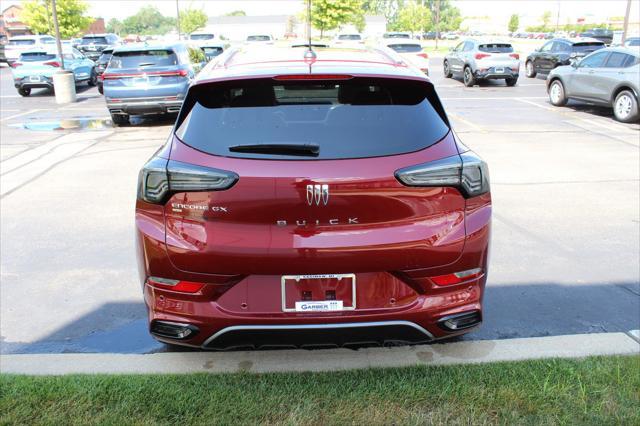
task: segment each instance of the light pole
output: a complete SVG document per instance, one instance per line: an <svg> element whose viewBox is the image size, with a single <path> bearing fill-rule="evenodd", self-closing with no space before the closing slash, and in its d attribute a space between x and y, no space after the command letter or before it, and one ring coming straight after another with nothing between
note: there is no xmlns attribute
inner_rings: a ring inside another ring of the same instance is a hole
<svg viewBox="0 0 640 426"><path fill-rule="evenodd" d="M631 6L631 0L628 0L627 3L625 16L624 21L623 33L622 38L622 43L624 46L627 36L629 19Z"/></svg>
<svg viewBox="0 0 640 426"><path fill-rule="evenodd" d="M64 58L61 41L57 13L56 0L52 0L52 12L56 38L57 51L60 59L60 71L53 74L53 80L56 102L59 104L75 102L76 100L75 81L73 72L65 70L64 65Z"/></svg>
<svg viewBox="0 0 640 426"><path fill-rule="evenodd" d="M180 14L179 9L178 0L176 0L176 8L177 18L176 22L177 26L178 40L180 40L180 31L181 33L180 26Z"/></svg>

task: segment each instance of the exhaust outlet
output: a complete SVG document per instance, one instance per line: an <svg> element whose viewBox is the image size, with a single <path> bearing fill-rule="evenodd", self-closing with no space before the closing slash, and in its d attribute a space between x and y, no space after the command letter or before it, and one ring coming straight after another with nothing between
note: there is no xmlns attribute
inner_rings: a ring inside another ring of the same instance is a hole
<svg viewBox="0 0 640 426"><path fill-rule="evenodd" d="M164 321L156 321L151 322L150 329L151 334L158 336L178 340L183 340L194 336L200 331L196 326L189 324L179 323Z"/></svg>
<svg viewBox="0 0 640 426"><path fill-rule="evenodd" d="M480 311L472 311L458 314L451 315L441 318L438 322L439 326L446 331L456 331L465 329L470 328L479 324L482 322L481 314Z"/></svg>

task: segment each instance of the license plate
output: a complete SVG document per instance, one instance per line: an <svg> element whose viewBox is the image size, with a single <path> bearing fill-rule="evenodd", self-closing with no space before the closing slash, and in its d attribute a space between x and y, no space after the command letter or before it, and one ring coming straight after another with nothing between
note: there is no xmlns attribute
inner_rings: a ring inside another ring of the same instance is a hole
<svg viewBox="0 0 640 426"><path fill-rule="evenodd" d="M504 73L505 71L505 69L503 68L495 68L495 72L498 73Z"/></svg>
<svg viewBox="0 0 640 426"><path fill-rule="evenodd" d="M37 82L41 81L41 77L39 76L30 76L29 79L29 81L33 82Z"/></svg>
<svg viewBox="0 0 640 426"><path fill-rule="evenodd" d="M356 281L355 274L322 274L320 275L287 275L281 277L282 311L287 312L332 312L356 309Z"/></svg>

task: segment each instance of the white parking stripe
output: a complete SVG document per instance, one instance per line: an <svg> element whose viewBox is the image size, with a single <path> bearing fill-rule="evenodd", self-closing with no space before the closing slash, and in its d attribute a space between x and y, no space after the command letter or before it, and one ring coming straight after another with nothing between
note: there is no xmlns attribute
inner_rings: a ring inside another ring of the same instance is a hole
<svg viewBox="0 0 640 426"><path fill-rule="evenodd" d="M505 96L501 97L440 97L441 100L463 100L461 101L468 100L516 100L539 99L547 99L547 96L541 97L516 97Z"/></svg>
<svg viewBox="0 0 640 426"><path fill-rule="evenodd" d="M21 116L30 114L36 112L41 111L38 109L34 109L32 110L31 110L16 114L12 115L11 116L2 118L0 121L5 121Z"/></svg>
<svg viewBox="0 0 640 426"><path fill-rule="evenodd" d="M459 115L455 113L453 113L449 111L448 114L451 117L455 120L459 121L479 132L486 133L486 129L483 128L463 118Z"/></svg>

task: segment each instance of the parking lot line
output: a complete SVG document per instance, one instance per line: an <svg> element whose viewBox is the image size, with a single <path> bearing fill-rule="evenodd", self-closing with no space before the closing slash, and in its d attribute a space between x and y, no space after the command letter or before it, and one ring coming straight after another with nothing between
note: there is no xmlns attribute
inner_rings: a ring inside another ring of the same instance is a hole
<svg viewBox="0 0 640 426"><path fill-rule="evenodd" d="M451 117L463 123L477 131L483 133L487 133L486 129L483 128L477 125L455 113L450 112L449 110L448 115Z"/></svg>
<svg viewBox="0 0 640 426"><path fill-rule="evenodd" d="M504 96L500 97L441 97L440 100L475 100L514 100L543 99L547 99L547 96L539 97L519 97ZM531 104L538 105L533 103Z"/></svg>
<svg viewBox="0 0 640 426"><path fill-rule="evenodd" d="M38 109L34 109L32 110L26 111L21 113L15 114L8 117L3 117L5 118L0 119L0 121L6 121L11 119L16 118L20 116L27 115L36 112L41 111Z"/></svg>

